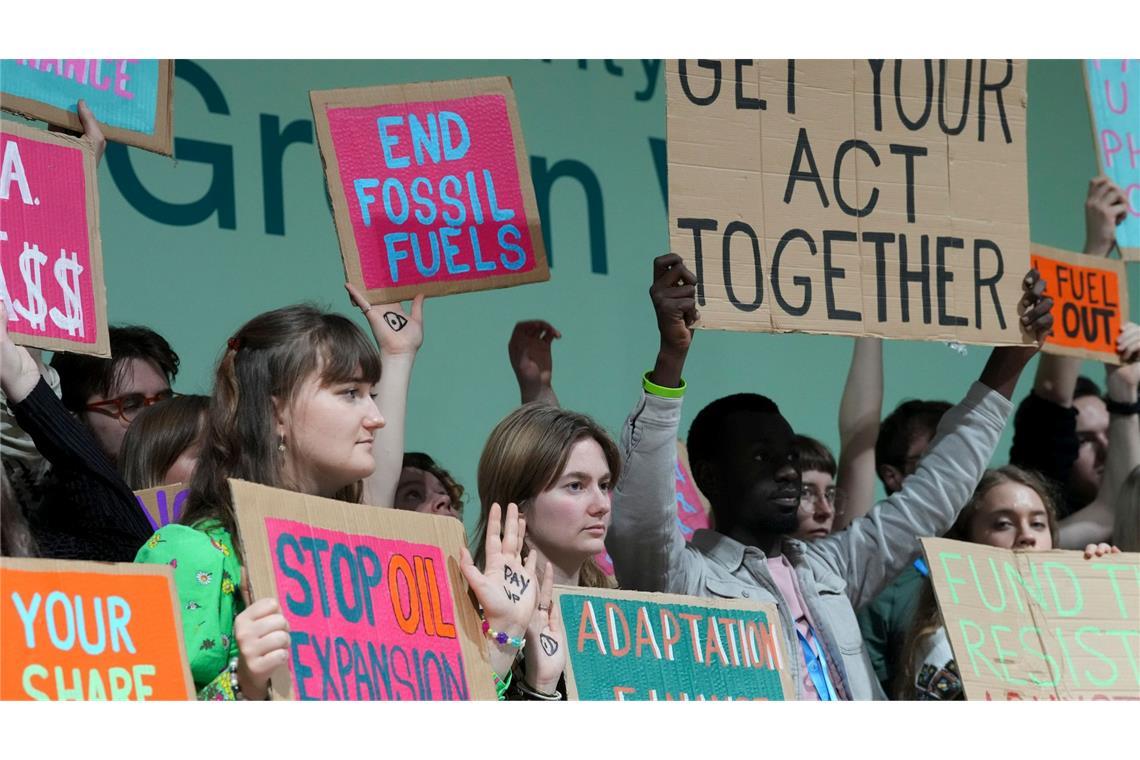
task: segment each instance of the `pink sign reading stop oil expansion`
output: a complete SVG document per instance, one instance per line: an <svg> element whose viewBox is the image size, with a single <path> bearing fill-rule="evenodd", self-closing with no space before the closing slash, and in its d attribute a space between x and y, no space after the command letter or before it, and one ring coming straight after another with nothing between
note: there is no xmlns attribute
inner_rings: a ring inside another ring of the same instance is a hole
<svg viewBox="0 0 1140 760"><path fill-rule="evenodd" d="M328 124L365 283L368 289L397 287L444 281L476 280L528 272L537 263L525 211L515 147L505 97L496 93L444 100L328 109Z"/></svg>
<svg viewBox="0 0 1140 760"><path fill-rule="evenodd" d="M92 253L92 220L84 149L58 141L53 135L34 136L33 130L8 131L16 126L6 124L0 138L0 264L2 271L0 294L8 310L8 330L15 336L62 341L68 344L96 344L100 339Z"/></svg>
<svg viewBox="0 0 1140 760"><path fill-rule="evenodd" d="M437 546L336 531L278 518L264 518L278 599L290 628L290 667L296 698L305 700L470 700L460 641L456 629L456 613L444 556Z"/></svg>

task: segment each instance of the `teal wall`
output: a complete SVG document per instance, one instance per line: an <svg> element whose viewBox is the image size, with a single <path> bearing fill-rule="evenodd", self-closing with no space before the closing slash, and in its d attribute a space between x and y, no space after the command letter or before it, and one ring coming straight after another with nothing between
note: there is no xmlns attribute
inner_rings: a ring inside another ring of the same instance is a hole
<svg viewBox="0 0 1140 760"><path fill-rule="evenodd" d="M515 320L547 318L565 334L555 345L555 386L564 405L589 413L615 432L637 395L640 374L651 365L658 344L648 291L652 258L667 249L667 227L662 178L654 158L665 136L665 87L658 61L201 61L175 67L175 160L114 145L100 169L102 235L110 322L147 324L167 336L184 359L177 390L206 393L220 346L243 321L262 311L306 299L345 312L366 326L343 292L344 276L315 143L294 142L279 160L274 145L278 133L312 139L308 90L505 74L513 79L531 165L573 170L552 185L548 215L551 280L544 284L430 300L425 307L427 339L416 366L409 408L408 449L428 451L455 473L471 492L468 525L476 518L475 471L481 446L493 425L517 403L517 390L507 361L506 342ZM689 386L682 431L705 402L731 392L751 389L774 397L796 429L837 446L836 414L851 350L851 339L825 336L739 334L711 331L698 334L686 374ZM1083 198L1095 161L1080 69L1076 61L1035 61L1030 64L1028 136L1031 228L1034 241L1075 251L1083 244ZM971 346L965 358L940 343L887 342L885 410L910 397L958 399L980 371L988 350ZM1140 302L1140 272L1130 264L1132 302ZM592 216L583 180L598 183ZM200 213L159 205L193 203L202 199ZM166 220L182 220L182 227L148 217L138 206ZM1103 383L1103 370L1089 365L1085 372ZM1008 431L995 460L1006 461ZM1017 391L1028 392L1032 366Z"/></svg>

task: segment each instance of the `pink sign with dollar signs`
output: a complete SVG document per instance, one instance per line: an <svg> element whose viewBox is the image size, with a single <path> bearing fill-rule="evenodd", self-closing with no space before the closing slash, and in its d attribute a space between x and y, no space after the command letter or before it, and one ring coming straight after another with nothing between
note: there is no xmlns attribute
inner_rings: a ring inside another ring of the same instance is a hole
<svg viewBox="0 0 1140 760"><path fill-rule="evenodd" d="M95 199L93 151L86 142L5 123L0 138L0 295L8 311L8 330L17 342L47 348L107 355L107 344L97 223L98 207Z"/></svg>

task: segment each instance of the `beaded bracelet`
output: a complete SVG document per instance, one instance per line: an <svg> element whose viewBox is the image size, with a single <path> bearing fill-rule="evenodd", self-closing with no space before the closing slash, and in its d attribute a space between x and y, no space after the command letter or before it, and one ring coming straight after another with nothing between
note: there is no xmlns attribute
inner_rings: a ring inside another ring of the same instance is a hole
<svg viewBox="0 0 1140 760"><path fill-rule="evenodd" d="M485 635L497 644L501 646L509 646L517 649L521 652L526 643L524 637L510 636L504 632L497 632L491 629L489 621L484 619L482 625L482 630Z"/></svg>
<svg viewBox="0 0 1140 760"><path fill-rule="evenodd" d="M241 690L237 674L238 664L238 657L232 657L228 666L231 689L234 695L235 700L243 701L247 699Z"/></svg>

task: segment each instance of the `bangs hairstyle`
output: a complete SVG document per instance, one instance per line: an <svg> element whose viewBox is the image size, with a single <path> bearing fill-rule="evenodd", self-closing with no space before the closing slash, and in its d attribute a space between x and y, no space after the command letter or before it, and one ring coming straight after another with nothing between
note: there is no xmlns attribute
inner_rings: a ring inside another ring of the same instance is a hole
<svg viewBox="0 0 1140 760"><path fill-rule="evenodd" d="M201 395L183 395L166 400L142 410L128 428L123 440L118 462L123 479L132 490L142 490L164 485L165 474L186 450L200 441L205 429L209 398Z"/></svg>
<svg viewBox="0 0 1140 760"><path fill-rule="evenodd" d="M456 481L454 477L434 460L430 455L420 452L405 452L402 463L402 468L415 468L431 474L438 479L445 490L455 510L461 514L463 506L464 487Z"/></svg>
<svg viewBox="0 0 1140 760"><path fill-rule="evenodd" d="M168 383L172 383L178 372L180 359L163 337L151 329L141 326L113 326L108 329L111 358L104 358L72 353L55 352L50 364L60 376L61 399L65 407L78 414L84 410L89 398L100 396L107 398L112 389L121 386L131 359L138 359L152 363L164 376Z"/></svg>
<svg viewBox="0 0 1140 760"><path fill-rule="evenodd" d="M797 434L794 438L793 444L798 456L801 472L814 471L824 472L834 478L837 473L837 466L835 458L827 447L820 441L811 437Z"/></svg>
<svg viewBox="0 0 1140 760"><path fill-rule="evenodd" d="M481 510L472 553L476 565L483 568L485 560L484 543L491 504L499 503L504 513L508 504L514 502L524 516L534 498L553 487L565 469L573 446L581 440L594 439L601 447L610 471L610 483L616 484L621 474L621 457L617 446L605 430L588 416L537 402L533 402L517 408L495 427L488 438L479 461L477 478ZM581 568L579 586L608 587L614 585L589 557Z"/></svg>
<svg viewBox="0 0 1140 760"><path fill-rule="evenodd" d="M381 363L377 346L347 317L322 311L310 305L295 305L264 313L247 322L231 339L218 365L203 444L182 523L192 526L210 518L219 522L238 541L230 491L226 478L236 478L273 487L292 489L292 485L284 481L276 431L274 398L285 404L293 403L305 381L315 373L321 386L360 380L374 385L380 379ZM339 490L334 498L359 503L363 485L358 481Z"/></svg>

